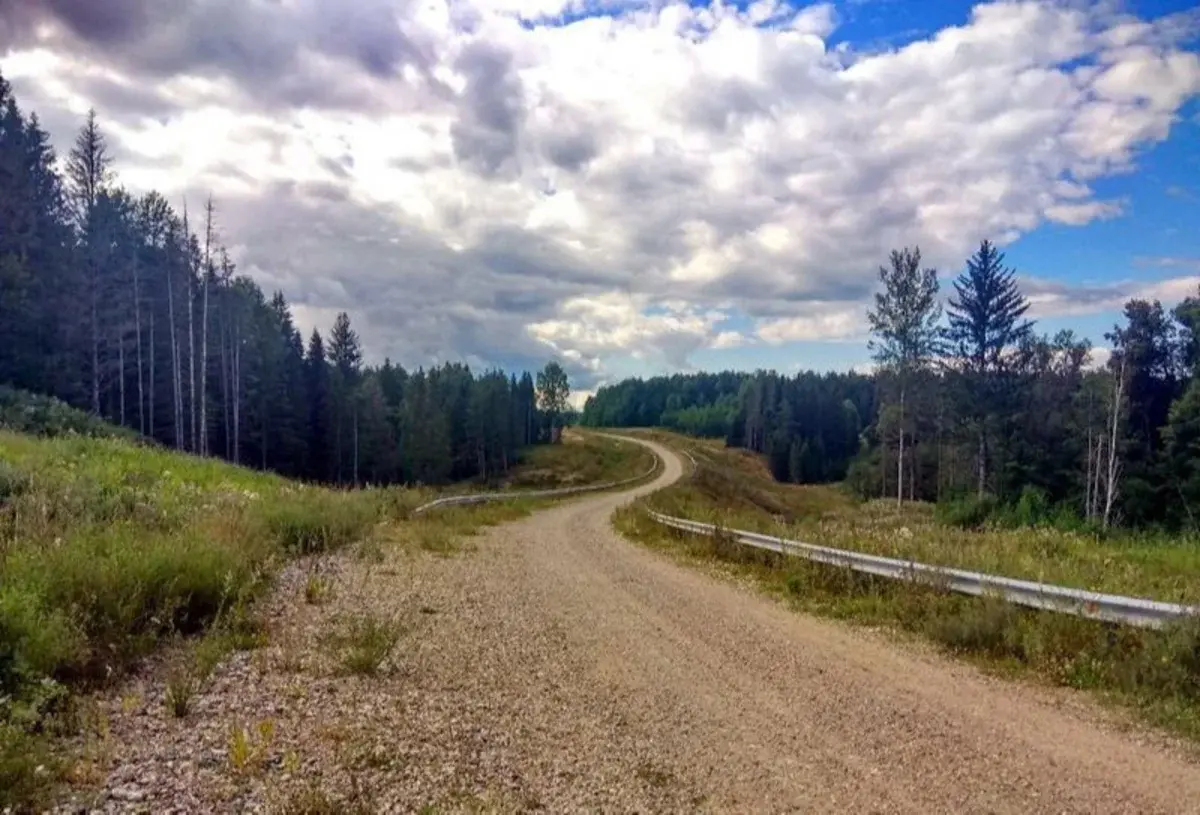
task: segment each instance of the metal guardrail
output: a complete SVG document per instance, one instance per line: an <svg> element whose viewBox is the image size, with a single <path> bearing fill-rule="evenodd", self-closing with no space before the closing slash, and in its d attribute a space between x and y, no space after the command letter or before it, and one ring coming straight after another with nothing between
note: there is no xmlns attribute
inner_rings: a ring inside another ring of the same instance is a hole
<svg viewBox="0 0 1200 815"><path fill-rule="evenodd" d="M662 462L655 454L653 466L643 474L622 480L591 485L546 490L478 493L444 497L420 506L411 512L414 516L439 507L469 505L494 501L519 499L555 497L608 490L643 481L657 472Z"/></svg>
<svg viewBox="0 0 1200 815"><path fill-rule="evenodd" d="M1200 615L1200 607L1108 594L945 567L808 544L744 530L726 529L724 532L743 545L887 578L920 582L968 595L1001 597L1011 603L1031 608L1069 614L1091 619L1157 629L1186 617ZM716 525L687 520L649 511L649 516L663 525L689 533L708 536L718 534Z"/></svg>

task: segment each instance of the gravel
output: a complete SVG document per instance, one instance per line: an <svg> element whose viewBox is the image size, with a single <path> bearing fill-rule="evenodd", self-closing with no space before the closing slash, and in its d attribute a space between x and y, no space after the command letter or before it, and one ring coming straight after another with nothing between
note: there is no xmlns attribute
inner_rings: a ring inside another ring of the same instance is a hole
<svg viewBox="0 0 1200 815"><path fill-rule="evenodd" d="M103 759L108 774L96 789L82 790L63 812L313 812L321 798L343 812L544 812L1200 813L1200 766L1166 739L1120 728L1115 718L1078 695L995 679L910 644L889 643L887 636L798 615L742 586L687 568L626 542L612 531L607 518L619 504L680 477L679 459L653 444L667 465L655 484L564 504L481 534L470 551L443 558L388 546L383 564L341 555L315 563L334 586L329 604L304 604L307 563L288 567L267 607L271 645L260 651L236 654L216 669L184 719L170 718L163 704L163 671L153 666L103 702L111 728ZM325 634L352 613L397 621L405 633L377 676L345 676ZM252 759L235 769L231 728L247 728Z"/></svg>

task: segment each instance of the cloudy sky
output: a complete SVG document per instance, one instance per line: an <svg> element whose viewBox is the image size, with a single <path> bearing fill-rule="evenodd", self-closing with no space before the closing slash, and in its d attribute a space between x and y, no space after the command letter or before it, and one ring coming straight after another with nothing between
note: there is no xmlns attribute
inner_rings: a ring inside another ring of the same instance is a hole
<svg viewBox="0 0 1200 815"><path fill-rule="evenodd" d="M695 368L844 368L865 363L865 311L880 264L892 247L917 244L948 281L982 237L1002 242L1047 330L1070 326L1099 341L1131 294L1179 300L1200 283L1200 16L1186 0L963 2L955 0L855 0L810 4L704 5L606 0L0 0L0 70L64 151L87 109L94 106L109 137L121 182L136 192L157 188L177 202L215 196L221 233L243 270L292 301L301 327L327 327L338 310L350 311L374 360L389 356L410 365L453 359L518 368L562 358L580 390L626 375Z"/></svg>

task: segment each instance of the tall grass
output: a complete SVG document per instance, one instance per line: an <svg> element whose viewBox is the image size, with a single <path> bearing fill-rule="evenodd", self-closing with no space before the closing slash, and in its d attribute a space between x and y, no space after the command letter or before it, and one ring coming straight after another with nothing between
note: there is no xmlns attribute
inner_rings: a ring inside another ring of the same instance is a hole
<svg viewBox="0 0 1200 815"><path fill-rule="evenodd" d="M28 736L0 743L0 767L25 766L19 755L55 712L39 702L49 688L102 681L119 673L167 637L200 631L222 615L231 620L265 587L276 566L289 556L330 550L360 539L389 513L402 511L407 502L392 490L333 491L300 485L212 460L179 455L113 438L67 434L56 438L36 438L0 430L0 678L0 723ZM17 782L0 778L0 789L18 789ZM15 799L0 790L0 806Z"/></svg>

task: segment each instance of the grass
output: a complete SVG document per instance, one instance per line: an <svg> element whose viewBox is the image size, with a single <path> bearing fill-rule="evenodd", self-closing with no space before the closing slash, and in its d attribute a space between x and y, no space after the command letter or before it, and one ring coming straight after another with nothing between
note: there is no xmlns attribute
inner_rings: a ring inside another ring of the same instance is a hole
<svg viewBox="0 0 1200 815"><path fill-rule="evenodd" d="M327 636L327 642L337 653L341 670L346 674L362 676L374 676L379 673L398 643L403 631L396 620L386 620L367 615L352 615L338 621L335 628Z"/></svg>
<svg viewBox="0 0 1200 815"><path fill-rule="evenodd" d="M524 500L444 510L410 519L412 509L437 495L432 490L398 488L338 490L310 486L211 459L183 455L143 442L54 401L0 393L0 720L7 738L0 740L0 806L26 807L34 790L48 786L57 776L51 761L28 761L51 749L54 732L68 720L59 699L111 682L164 642L187 638L189 658L167 676L168 706L173 715L186 716L205 679L229 650L261 645L266 634L253 624L253 605L286 560L355 546L356 557L379 562L385 545L413 545L415 549L446 554L462 549L462 538L487 525L518 517L545 503ZM613 480L645 473L651 459L640 448L589 435L568 434L568 442L531 451L509 474L511 488ZM348 671L369 672L379 665L366 641L349 659ZM382 646L391 637L384 628L359 633ZM316 582L304 589L307 601L322 602L324 591Z"/></svg>
<svg viewBox="0 0 1200 815"><path fill-rule="evenodd" d="M948 593L935 586L896 582L739 546L725 534L711 538L682 535L655 524L636 506L618 511L617 526L632 538L693 563L719 563L723 569L755 580L761 588L799 610L914 634L991 670L1095 692L1104 699L1134 709L1151 722L1200 741L1200 619L1160 632L1114 626L1062 615L1020 609L995 598L972 598ZM1200 588L1200 561L1194 541L1141 538L1101 539L1047 528L966 530L940 525L929 506L896 507L889 501L858 503L836 488L777 484L756 456L710 443L654 432L658 439L693 450L700 465L695 474L641 502L657 511L734 528L753 529L818 544L1116 592L1195 602Z"/></svg>
<svg viewBox="0 0 1200 815"><path fill-rule="evenodd" d="M583 431L569 430L564 433L562 443L557 445L543 445L527 448L518 464L502 483L503 488L518 490L579 486L627 480L644 475L656 462L656 458L645 448Z"/></svg>

